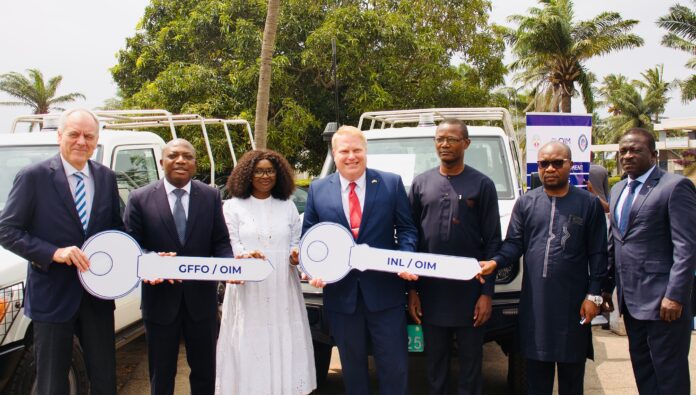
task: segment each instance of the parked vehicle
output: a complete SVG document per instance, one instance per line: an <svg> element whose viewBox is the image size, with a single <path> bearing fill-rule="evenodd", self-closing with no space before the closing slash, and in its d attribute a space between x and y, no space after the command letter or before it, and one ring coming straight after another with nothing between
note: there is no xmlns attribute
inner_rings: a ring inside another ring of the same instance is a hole
<svg viewBox="0 0 696 395"><path fill-rule="evenodd" d="M433 141L436 129L435 122L447 118L456 118L467 122L471 143L465 154L465 162L490 177L495 184L498 196L502 234L505 235L514 203L523 192L522 187L523 168L517 140L509 112L502 108L441 108L433 109L369 112L362 115L358 127L363 130L367 141L367 166L400 174L408 191L413 177L439 164ZM486 341L496 341L509 358L508 381L515 393L524 392L523 360L516 350L517 320L522 274L520 263L499 271L496 280L496 291L493 301L493 313L486 327ZM303 282L303 290L314 344L317 375L320 383L325 380L328 370L333 342L329 333L322 300L322 291ZM329 149L320 177L324 177L336 171ZM324 139L330 142L331 132L324 132Z"/></svg>

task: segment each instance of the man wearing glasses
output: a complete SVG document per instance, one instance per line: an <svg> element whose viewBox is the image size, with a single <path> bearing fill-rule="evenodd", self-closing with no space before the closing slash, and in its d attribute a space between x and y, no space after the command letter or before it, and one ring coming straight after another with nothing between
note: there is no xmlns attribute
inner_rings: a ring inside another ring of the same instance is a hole
<svg viewBox="0 0 696 395"><path fill-rule="evenodd" d="M423 173L414 179L409 197L414 221L419 231L418 251L457 256L472 257L479 260L490 259L496 254L501 242L501 233L497 195L494 183L489 177L465 163L464 154L470 143L467 127L462 121L455 119L445 119L438 125L434 141L440 162L439 166ZM409 313L416 323L423 323L426 350L428 394L449 394L448 377L452 339L456 334L459 371L457 382L458 394L482 394L481 370L483 341L485 332L484 325L491 316L494 287L494 277L492 273L483 285L477 280L462 281L422 277L409 292Z"/></svg>
<svg viewBox="0 0 696 395"><path fill-rule="evenodd" d="M517 201L513 210L506 238L500 250L492 261L482 262L482 274L492 273L495 268L508 266L524 255L524 271L519 313L520 339L521 353L526 359L528 394L551 394L553 390L554 374L558 366L559 394L582 394L586 358L593 358L590 322L599 313L601 302L601 285L607 273L607 243L604 211L597 197L583 189L570 187L569 174L573 164L569 147L556 141L545 144L539 151L538 159L539 172L543 188L537 188L524 195Z"/></svg>

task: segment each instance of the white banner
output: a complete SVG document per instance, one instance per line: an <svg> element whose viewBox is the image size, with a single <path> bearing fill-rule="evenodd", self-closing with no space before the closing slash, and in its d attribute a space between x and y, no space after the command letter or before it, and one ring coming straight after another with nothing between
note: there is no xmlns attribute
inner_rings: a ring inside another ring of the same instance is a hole
<svg viewBox="0 0 696 395"><path fill-rule="evenodd" d="M586 114L542 113L527 113L526 140L527 186L531 185L530 177L531 173L538 172L537 158L539 149L545 144L551 141L559 141L569 146L572 153L573 166L570 176L570 181L572 185L584 187L589 173L592 124L592 115Z"/></svg>

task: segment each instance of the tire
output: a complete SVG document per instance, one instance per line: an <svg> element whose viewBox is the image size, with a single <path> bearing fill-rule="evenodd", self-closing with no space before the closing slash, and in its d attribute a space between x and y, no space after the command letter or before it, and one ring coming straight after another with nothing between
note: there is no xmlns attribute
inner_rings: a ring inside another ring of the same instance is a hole
<svg viewBox="0 0 696 395"><path fill-rule="evenodd" d="M8 386L9 390L7 394L30 395L38 394L36 386L36 368L34 354L33 343L26 348L22 357ZM83 353L77 339L73 340L72 359L68 375L69 383L69 394L74 395L89 394L89 382Z"/></svg>
<svg viewBox="0 0 696 395"><path fill-rule="evenodd" d="M318 388L322 386L326 381L328 374L331 359L332 351L332 346L324 343L313 341L317 386Z"/></svg>
<svg viewBox="0 0 696 395"><path fill-rule="evenodd" d="M508 373L507 380L512 394L517 395L526 395L527 391L527 382L525 362L524 359L518 351L508 353Z"/></svg>

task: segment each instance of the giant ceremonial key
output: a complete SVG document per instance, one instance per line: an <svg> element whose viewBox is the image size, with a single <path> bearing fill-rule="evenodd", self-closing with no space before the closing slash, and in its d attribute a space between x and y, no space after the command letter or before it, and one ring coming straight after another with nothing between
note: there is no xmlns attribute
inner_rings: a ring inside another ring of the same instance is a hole
<svg viewBox="0 0 696 395"><path fill-rule="evenodd" d="M90 261L90 267L88 271L78 273L85 290L102 299L115 299L126 295L137 287L141 279L204 280L224 281L229 280L260 281L266 278L274 269L270 261L259 259L243 259L177 256L173 257L162 257L155 253L144 253L136 241L127 234L119 231L105 231L94 235L83 244L82 249Z"/></svg>
<svg viewBox="0 0 696 395"><path fill-rule="evenodd" d="M322 222L309 229L301 239L300 246L299 260L303 271L312 278L320 278L326 283L337 282L347 275L352 268L362 271L373 270L396 273L405 272L423 276L462 280L470 280L480 273L480 265L476 259L463 257L373 248L365 244L355 245L351 233L344 227L334 223Z"/></svg>

